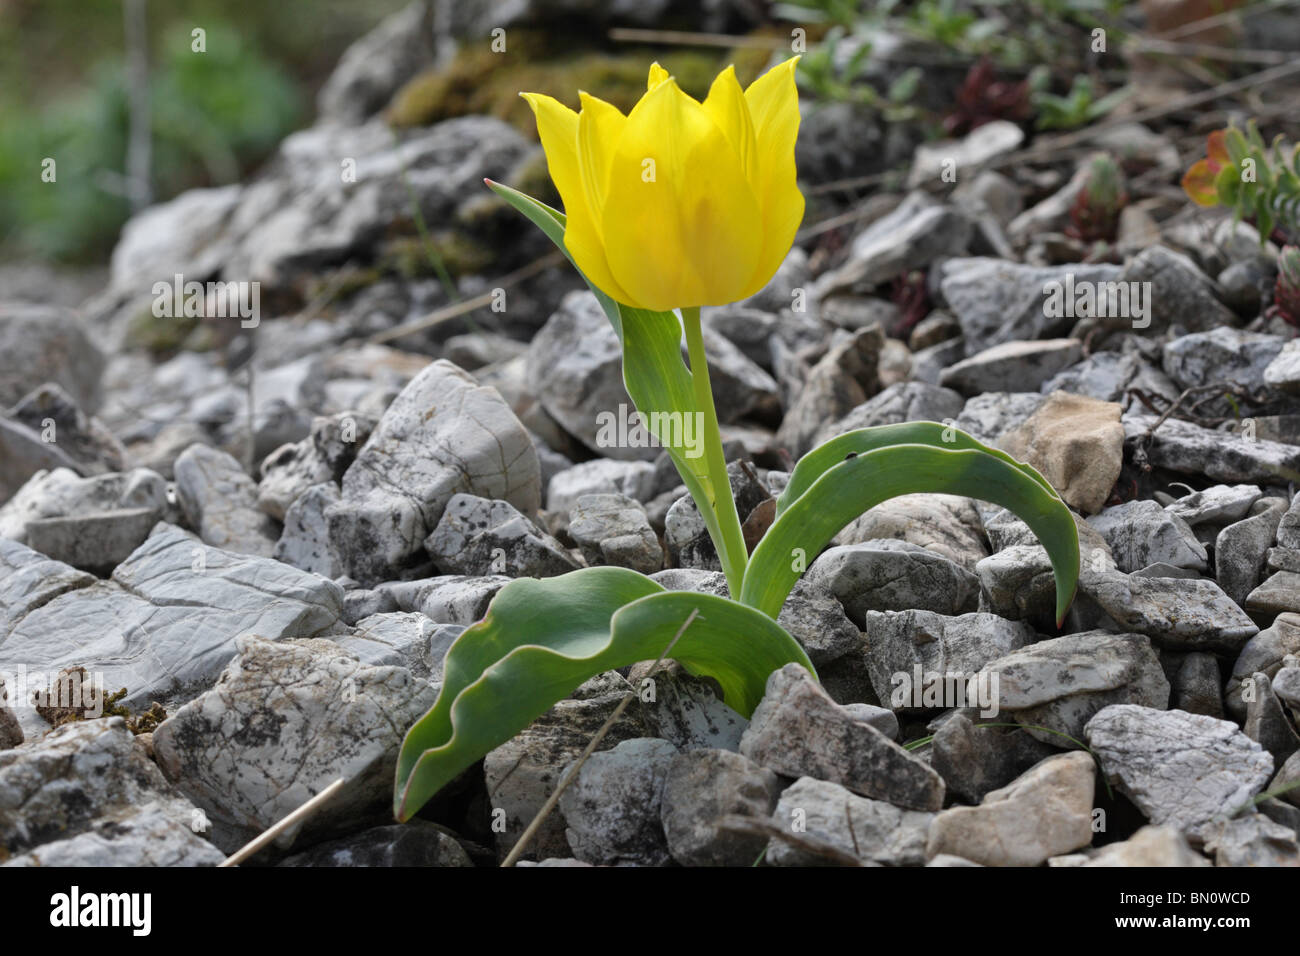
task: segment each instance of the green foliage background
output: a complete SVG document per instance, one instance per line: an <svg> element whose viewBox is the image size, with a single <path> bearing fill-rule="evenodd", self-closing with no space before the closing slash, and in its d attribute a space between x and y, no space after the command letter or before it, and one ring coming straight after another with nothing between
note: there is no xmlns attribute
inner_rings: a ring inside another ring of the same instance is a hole
<svg viewBox="0 0 1300 956"><path fill-rule="evenodd" d="M124 169L127 121L122 0L0 0L0 254L79 262L104 260L130 210L118 187ZM153 127L153 183L156 200L168 198L187 188L232 183L256 168L287 133L312 121L314 93L348 44L406 1L397 0L150 0L147 7ZM39 176L45 156L57 161L57 183L44 184ZM207 53L191 53L191 30L205 28Z"/></svg>

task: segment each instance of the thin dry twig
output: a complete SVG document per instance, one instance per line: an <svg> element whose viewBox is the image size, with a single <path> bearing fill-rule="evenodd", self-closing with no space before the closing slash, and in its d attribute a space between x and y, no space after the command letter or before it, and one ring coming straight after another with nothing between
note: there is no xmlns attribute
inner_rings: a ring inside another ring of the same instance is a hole
<svg viewBox="0 0 1300 956"><path fill-rule="evenodd" d="M238 866L264 848L289 828L315 814L344 786L346 778L339 778L320 792L219 864L219 868Z"/></svg>
<svg viewBox="0 0 1300 956"><path fill-rule="evenodd" d="M758 37L702 32L629 28L612 28L609 32L609 38L616 42L627 42L674 46L706 46L726 48L738 48L742 47L778 50L790 49L790 40L779 37Z"/></svg>
<svg viewBox="0 0 1300 956"><path fill-rule="evenodd" d="M1266 396L1256 395L1243 387L1229 382L1216 382L1187 388L1172 402L1157 394L1136 388L1126 389L1125 397L1136 397L1151 411L1159 417L1140 435L1134 451L1134 460L1144 473L1152 470L1146 452L1156 432L1165 422L1176 415L1180 419L1207 428L1215 428L1229 421L1236 421L1234 417L1215 417L1198 415L1198 410L1206 403L1226 395L1231 395L1239 399L1256 404L1266 404ZM1194 396L1201 396L1196 400L1183 409L1184 404ZM1162 412L1157 406L1162 403L1168 403Z"/></svg>
<svg viewBox="0 0 1300 956"><path fill-rule="evenodd" d="M513 867L546 818L558 803L561 796L576 777L581 768L632 701L638 697L634 686L624 697L601 727L540 809L501 864L502 868ZM647 673L647 677L654 674L693 621L700 615L698 609L693 609Z"/></svg>
<svg viewBox="0 0 1300 956"><path fill-rule="evenodd" d="M1253 73L1235 80L1227 81L1209 89L1187 94L1165 103L1089 126L1083 129L1047 138L1026 149L996 159L987 164L986 168L1001 168L1014 163L1041 159L1078 146L1104 131L1127 124L1143 122L1185 109L1190 109L1211 102L1220 97L1238 93L1300 73L1300 59Z"/></svg>
<svg viewBox="0 0 1300 956"><path fill-rule="evenodd" d="M1172 42L1158 37L1138 36L1133 41L1135 50L1145 53L1159 54L1221 61L1235 63L1250 63L1272 65L1290 62L1293 55L1286 52L1253 48L1240 48L1230 49L1209 44Z"/></svg>
<svg viewBox="0 0 1300 956"><path fill-rule="evenodd" d="M1274 3L1262 3L1242 9L1232 9L1204 18L1188 22L1166 32L1154 34L1155 37L1167 40L1172 40L1195 33L1218 24L1235 20L1239 21L1263 12L1280 10L1296 5L1300 0L1280 0Z"/></svg>
<svg viewBox="0 0 1300 956"><path fill-rule="evenodd" d="M495 281L492 289L473 298L441 308L421 318L369 336L365 341L370 344L380 344L428 329L491 304L496 289L507 288L562 262L564 257L558 250L548 254Z"/></svg>

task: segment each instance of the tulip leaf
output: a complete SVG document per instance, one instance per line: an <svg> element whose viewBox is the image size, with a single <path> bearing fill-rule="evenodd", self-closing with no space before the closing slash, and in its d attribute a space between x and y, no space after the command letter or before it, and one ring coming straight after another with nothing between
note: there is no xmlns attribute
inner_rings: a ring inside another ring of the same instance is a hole
<svg viewBox="0 0 1300 956"><path fill-rule="evenodd" d="M909 493L944 493L977 498L1003 506L1025 521L1045 546L1056 577L1058 627L1073 597L1079 574L1078 532L1071 512L1041 476L1030 467L963 435L964 444L935 442L880 445L877 433L899 426L885 426L844 435L820 447L800 462L783 497L785 505L752 554L740 600L775 618L801 573L842 528L867 510L891 498ZM912 423L944 429L934 423Z"/></svg>
<svg viewBox="0 0 1300 956"><path fill-rule="evenodd" d="M689 455L672 434L661 434L676 415L679 437L686 434L687 422L693 429L702 418L695 396L690 372L681 355L682 325L673 312L656 312L629 307L612 299L582 275L617 333L622 347L624 386L637 409L646 415L646 428L656 435L669 454L698 509L713 542L724 541L715 512L709 503L713 500L705 455ZM489 187L540 228L578 269L564 244L565 218L564 214L510 187L489 181ZM667 413L667 420L655 413Z"/></svg>
<svg viewBox="0 0 1300 956"><path fill-rule="evenodd" d="M777 503L778 516L799 498L828 470L848 458L881 448L899 444L924 444L947 449L976 449L994 456L1020 470L1043 487L1052 496L1059 497L1048 481L1030 466L1016 460L1001 450L985 445L961 430L935 422L917 421L860 429L843 433L817 447L800 459Z"/></svg>
<svg viewBox="0 0 1300 956"><path fill-rule="evenodd" d="M444 663L444 684L432 708L408 730L398 758L394 801L397 820L407 821L440 789L496 747L509 740L588 679L611 669L661 657L680 632L668 655L692 673L717 679L729 706L748 717L762 697L769 673L793 661L816 673L802 648L771 618L727 598L694 592L670 592L642 574L617 567L593 567L546 579L520 578L504 586L493 599L484 618L463 632L449 648ZM683 629L694 610L698 615Z"/></svg>

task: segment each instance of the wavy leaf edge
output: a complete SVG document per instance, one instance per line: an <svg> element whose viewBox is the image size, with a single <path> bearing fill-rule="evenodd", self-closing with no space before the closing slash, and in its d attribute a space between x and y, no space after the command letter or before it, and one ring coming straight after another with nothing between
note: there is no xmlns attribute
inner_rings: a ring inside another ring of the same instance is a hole
<svg viewBox="0 0 1300 956"><path fill-rule="evenodd" d="M449 677L431 708L405 733L395 772L394 815L401 823L409 820L429 799L485 754L481 746L469 756L454 761L436 777L432 785L420 780L421 767L453 752L475 697L486 692L494 680L517 668L521 674L542 674L547 661L560 664L562 671L581 664L546 693L546 704L528 709L503 730L491 735L498 745L507 742L593 675L656 657L666 647L686 616L671 625L672 631L659 642L619 628L621 620L631 626L653 600L698 607L705 621L710 608L755 615L752 622L761 632L749 628L732 649L706 641L704 647L741 662L748 656L774 665L760 675L756 671L737 699L735 668L718 668L700 660L711 655L691 652L687 629L667 659L677 660L689 673L717 678L724 689L724 703L746 717L760 701L769 673L790 661L803 665L816 677L816 671L803 649L778 623L730 598L694 591L670 591L642 574L622 568L593 567L550 578L522 578L509 583L494 597L484 617L459 635L446 652L446 672L454 672L460 665L457 652L473 646L475 640L510 622L503 620L496 602L510 589L503 606L508 607L513 598L543 588L578 584L575 576L593 577L592 572L642 586L647 593L612 608L607 636L592 653L577 655L535 642L517 644L462 683ZM622 637L627 646L617 647Z"/></svg>

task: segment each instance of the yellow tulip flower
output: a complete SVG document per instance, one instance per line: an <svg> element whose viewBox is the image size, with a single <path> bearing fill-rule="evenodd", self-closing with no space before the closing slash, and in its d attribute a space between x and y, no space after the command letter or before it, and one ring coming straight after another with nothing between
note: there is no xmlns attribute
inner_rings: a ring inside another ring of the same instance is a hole
<svg viewBox="0 0 1300 956"><path fill-rule="evenodd" d="M753 295L768 282L789 251L804 212L804 200L797 186L794 149L800 119L794 73L797 57L772 68L742 92L732 66L717 76L703 104L686 94L658 63L651 65L646 93L626 117L613 105L582 92L578 114L548 95L523 93L534 112L549 171L563 201L567 218L565 245L581 271L596 286L621 304L657 311L723 305Z"/></svg>

